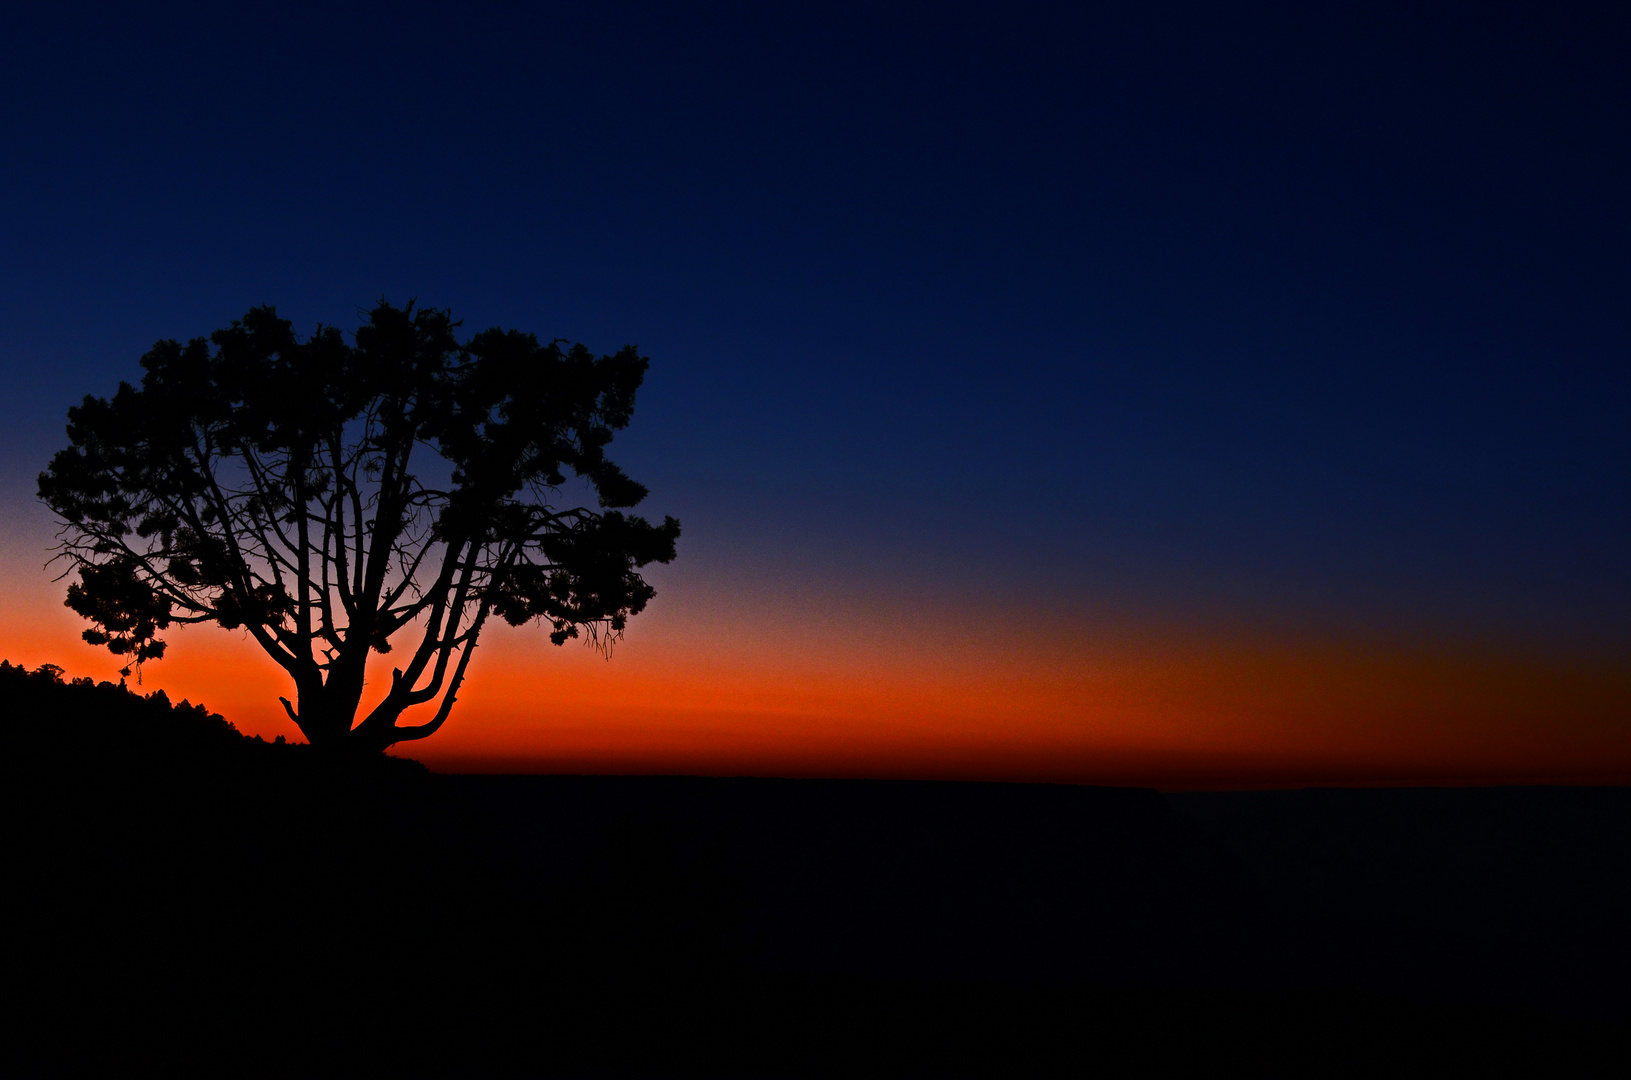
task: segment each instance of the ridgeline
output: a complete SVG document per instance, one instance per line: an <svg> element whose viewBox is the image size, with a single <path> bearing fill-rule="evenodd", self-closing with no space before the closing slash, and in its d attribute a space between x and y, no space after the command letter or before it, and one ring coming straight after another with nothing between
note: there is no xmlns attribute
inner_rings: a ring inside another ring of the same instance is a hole
<svg viewBox="0 0 1631 1080"><path fill-rule="evenodd" d="M8 961L12 985L28 988L7 1059L24 1076L150 1067L170 1072L253 1076L958 1075L1080 1075L1083 1071L1212 1067L1227 1060L1275 1070L1361 1075L1412 1063L1581 1072L1625 1051L1628 794L1625 789L1297 792L1164 796L1150 790L1037 785L632 777L440 776L407 759L322 757L310 747L250 738L201 706L0 662L8 731Z"/></svg>

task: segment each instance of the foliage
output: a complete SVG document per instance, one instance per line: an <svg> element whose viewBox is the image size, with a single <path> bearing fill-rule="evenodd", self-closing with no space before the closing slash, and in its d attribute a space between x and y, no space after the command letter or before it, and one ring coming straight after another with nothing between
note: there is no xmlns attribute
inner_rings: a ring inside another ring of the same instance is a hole
<svg viewBox="0 0 1631 1080"><path fill-rule="evenodd" d="M153 739L158 731L202 745L235 743L244 738L233 724L202 706L188 703L172 704L162 689L142 696L123 686L82 677L64 681L64 669L54 664L42 664L32 670L0 659L0 692L18 714L45 715L71 713L82 723L94 723L105 717L110 726L139 729L138 738Z"/></svg>
<svg viewBox="0 0 1631 1080"><path fill-rule="evenodd" d="M301 341L271 307L259 307L206 339L159 341L144 358L141 387L122 383L111 399L89 397L69 412L69 440L39 479L39 495L64 521L60 554L78 574L65 602L92 623L84 638L140 665L165 653L159 633L174 624L207 623L244 630L292 677L298 697L284 707L312 744L372 751L434 733L448 717L486 619L494 613L512 625L545 621L557 646L581 633L607 649L655 593L638 568L673 559L680 525L671 516L658 525L625 513L648 493L605 455L614 433L627 425L649 361L630 346L608 356L512 330L490 329L461 342L448 311L379 303L349 342L329 326ZM369 653L387 653L404 638L411 644L381 704L356 721ZM569 472L599 505L594 509L565 500ZM424 724L398 724L406 709L436 705Z"/></svg>

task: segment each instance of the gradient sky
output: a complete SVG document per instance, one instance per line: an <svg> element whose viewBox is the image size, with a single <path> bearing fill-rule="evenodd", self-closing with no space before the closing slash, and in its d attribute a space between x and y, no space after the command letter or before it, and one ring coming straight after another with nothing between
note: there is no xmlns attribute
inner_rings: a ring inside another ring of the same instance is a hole
<svg viewBox="0 0 1631 1080"><path fill-rule="evenodd" d="M1631 778L1631 33L1623 5L1125 4L1087 12L999 5L391 5L45 6L9 15L0 55L0 656L106 679L118 663L84 644L45 563L55 525L33 491L74 401L111 392L155 339L201 335L266 302L307 331L321 321L349 328L378 297L451 307L471 331L497 323L653 357L633 422L612 455L654 492L642 510L684 522L679 561L652 574L660 594L610 660L530 631L493 633L444 732L403 750L442 769L1010 778L1209 785ZM238 634L189 629L143 682L209 704L252 733L295 735L276 703L281 673Z"/></svg>

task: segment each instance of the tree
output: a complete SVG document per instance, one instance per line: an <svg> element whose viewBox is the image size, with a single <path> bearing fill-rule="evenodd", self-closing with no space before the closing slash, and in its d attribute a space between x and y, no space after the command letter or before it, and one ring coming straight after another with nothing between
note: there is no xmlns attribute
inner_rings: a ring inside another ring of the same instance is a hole
<svg viewBox="0 0 1631 1080"><path fill-rule="evenodd" d="M144 371L140 389L123 382L110 400L88 396L69 412L69 445L39 477L39 495L63 520L59 556L79 580L68 586L66 605L89 620L83 638L137 664L164 656L160 632L173 624L212 623L245 630L294 680L295 702L282 703L313 745L373 754L403 740L424 739L447 721L486 619L496 614L512 625L547 621L557 646L582 633L608 651L655 591L637 572L650 563L674 558L679 522L667 516L660 526L623 512L648 494L605 455L613 434L627 424L649 361L632 347L597 357L583 346L494 327L461 343L448 311L380 302L349 343L337 329L322 326L306 341L269 306L252 310L208 339L159 341L140 361ZM369 654L412 643L379 705L357 721ZM434 715L419 724L399 724L404 712L434 704ZM585 500L567 500L568 472ZM570 505L586 500L592 491L599 508Z"/></svg>

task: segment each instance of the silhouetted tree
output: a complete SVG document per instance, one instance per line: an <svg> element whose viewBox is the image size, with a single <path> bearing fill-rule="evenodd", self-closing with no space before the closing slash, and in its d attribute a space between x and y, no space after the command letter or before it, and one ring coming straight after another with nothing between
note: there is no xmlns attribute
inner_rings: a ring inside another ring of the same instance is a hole
<svg viewBox="0 0 1631 1080"><path fill-rule="evenodd" d="M312 744L371 752L434 733L449 716L481 629L493 613L513 625L546 620L557 645L584 632L606 649L655 594L636 569L673 558L680 525L670 516L659 526L622 512L648 493L605 456L614 432L627 424L649 360L630 346L608 356L511 330L491 329L460 342L448 311L380 303L348 342L331 326L302 341L272 307L259 307L207 339L159 341L143 359L142 387L122 383L111 400L89 397L69 412L69 445L39 477L39 496L64 519L60 553L78 573L65 603L94 624L83 637L139 664L165 653L158 633L175 622L241 627L293 678L297 701L283 706ZM369 652L389 653L398 633L413 643L381 704L357 720ZM598 510L564 501L568 470L598 499ZM436 705L424 723L399 725L406 709Z"/></svg>

